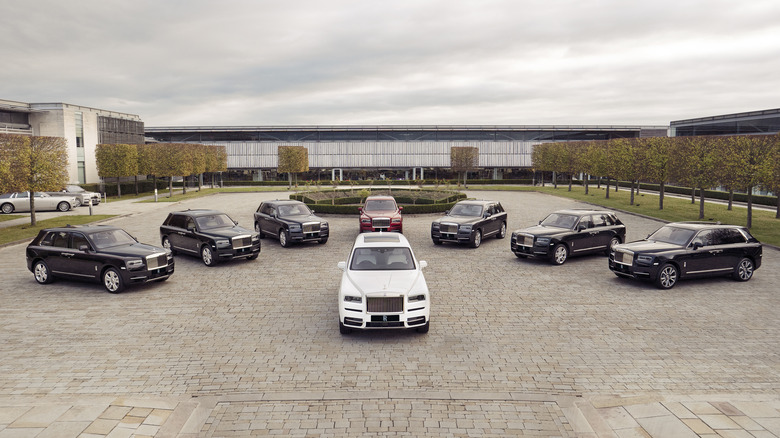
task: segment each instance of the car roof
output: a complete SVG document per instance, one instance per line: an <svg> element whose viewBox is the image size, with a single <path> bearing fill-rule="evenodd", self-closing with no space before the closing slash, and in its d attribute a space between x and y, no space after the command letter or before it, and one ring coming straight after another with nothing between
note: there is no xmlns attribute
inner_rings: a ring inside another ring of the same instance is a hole
<svg viewBox="0 0 780 438"><path fill-rule="evenodd" d="M553 213L560 214L566 214L580 216L584 215L597 213L602 214L614 214L614 212L606 210L600 209L564 209L562 210L558 210Z"/></svg>
<svg viewBox="0 0 780 438"><path fill-rule="evenodd" d="M486 205L492 203L498 203L497 201L487 200L463 200L457 203L457 204L461 204L482 205Z"/></svg>
<svg viewBox="0 0 780 438"><path fill-rule="evenodd" d="M43 229L42 231L51 232L62 232L79 231L88 234L96 232L111 230L121 230L123 229L115 226L107 225L67 225L63 227L56 227Z"/></svg>
<svg viewBox="0 0 780 438"><path fill-rule="evenodd" d="M360 233L356 239L354 246L357 247L410 247L409 242L403 234L390 232L375 232L373 233Z"/></svg>
<svg viewBox="0 0 780 438"><path fill-rule="evenodd" d="M195 217L212 215L217 214L225 214L222 212L217 210L209 209L188 209L188 210L172 212L174 214L184 214L189 215Z"/></svg>
<svg viewBox="0 0 780 438"><path fill-rule="evenodd" d="M385 195L371 195L366 198L366 201L371 200L395 200L393 196Z"/></svg>
<svg viewBox="0 0 780 438"><path fill-rule="evenodd" d="M690 221L685 222L674 222L666 224L665 226L675 226L680 228L684 228L694 230L710 229L721 228L744 228L743 226L737 225L726 224L722 224L718 222L708 222Z"/></svg>
<svg viewBox="0 0 780 438"><path fill-rule="evenodd" d="M263 201L264 204L284 205L285 204L303 204L303 202L296 200L291 200L287 199L289 200L273 200Z"/></svg>

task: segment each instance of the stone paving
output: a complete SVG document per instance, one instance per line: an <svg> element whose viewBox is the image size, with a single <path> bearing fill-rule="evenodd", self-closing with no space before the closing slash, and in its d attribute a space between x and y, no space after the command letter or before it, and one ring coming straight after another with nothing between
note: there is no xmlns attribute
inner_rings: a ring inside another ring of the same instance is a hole
<svg viewBox="0 0 780 438"><path fill-rule="evenodd" d="M645 283L619 279L609 272L604 256L573 258L559 268L542 261L517 259L509 250L509 240L487 239L479 249L431 244L428 228L435 215L406 215L404 229L419 259L429 261L425 273L433 298L431 330L427 335L394 331L376 331L339 335L335 297L341 275L335 263L346 258L357 233L357 217L329 216L332 236L326 245L308 244L285 249L267 238L256 261L238 261L207 269L197 258L177 256L176 272L167 282L133 287L119 296L105 293L101 285L61 281L38 286L24 264L24 243L0 248L0 436L190 436L225 437L276 434L295 436L340 436L346 433L372 436L441 436L682 437L689 436L780 437L780 295L780 251L765 247L763 265L747 284L724 279L682 282L670 291L660 291ZM220 209L251 229L253 212L262 199L287 198L287 192L216 195L173 204L116 202L94 207L96 213L116 212L125 216L110 220L145 242L159 244L158 227L170 210L204 207ZM554 209L585 206L567 199L525 192L468 192L471 197L500 200L509 213L509 230L534 224ZM629 240L640 239L661 225L658 221L619 213L628 228Z"/></svg>

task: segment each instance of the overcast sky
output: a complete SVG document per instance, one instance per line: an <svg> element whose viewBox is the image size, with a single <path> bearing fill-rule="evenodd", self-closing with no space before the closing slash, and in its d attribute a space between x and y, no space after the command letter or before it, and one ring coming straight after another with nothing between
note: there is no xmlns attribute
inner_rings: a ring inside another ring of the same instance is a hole
<svg viewBox="0 0 780 438"><path fill-rule="evenodd" d="M665 125L675 120L780 107L780 1L663 0L645 1L617 0L372 1L316 0L307 1L103 0L0 0L0 99L28 102L61 102L136 114L149 126L452 124L570 125L591 124Z"/></svg>

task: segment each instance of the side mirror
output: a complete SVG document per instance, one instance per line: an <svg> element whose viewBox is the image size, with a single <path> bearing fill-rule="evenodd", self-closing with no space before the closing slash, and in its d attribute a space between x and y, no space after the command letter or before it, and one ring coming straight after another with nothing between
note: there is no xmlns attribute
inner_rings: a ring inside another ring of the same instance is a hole
<svg viewBox="0 0 780 438"><path fill-rule="evenodd" d="M359 213L363 213L363 207L358 207L358 209Z"/></svg>
<svg viewBox="0 0 780 438"><path fill-rule="evenodd" d="M449 215L450 211L451 210L446 210L445 213L445 215Z"/></svg>
<svg viewBox="0 0 780 438"><path fill-rule="evenodd" d="M88 252L89 248L89 246L85 244L81 244L78 249L83 252Z"/></svg>
<svg viewBox="0 0 780 438"><path fill-rule="evenodd" d="M693 245L693 250L697 250L704 246L703 245L701 242L695 242Z"/></svg>
<svg viewBox="0 0 780 438"><path fill-rule="evenodd" d="M316 213L316 211L312 209L311 212L312 214Z"/></svg>
<svg viewBox="0 0 780 438"><path fill-rule="evenodd" d="M489 212L485 212L483 216L485 218L487 218L491 216Z"/></svg>
<svg viewBox="0 0 780 438"><path fill-rule="evenodd" d="M337 267L343 271L347 270L346 269L346 263L345 261L341 261L337 263Z"/></svg>
<svg viewBox="0 0 780 438"><path fill-rule="evenodd" d="M580 224L577 226L577 230L580 231L582 231L586 229L587 228L585 224Z"/></svg>
<svg viewBox="0 0 780 438"><path fill-rule="evenodd" d="M428 266L427 261L422 260L420 261L419 262L420 268L423 269L427 267Z"/></svg>
<svg viewBox="0 0 780 438"><path fill-rule="evenodd" d="M398 208L399 211L402 211L403 209L402 205L401 207L400 205Z"/></svg>
<svg viewBox="0 0 780 438"><path fill-rule="evenodd" d="M541 219L538 223L540 226L542 223Z"/></svg>
<svg viewBox="0 0 780 438"><path fill-rule="evenodd" d="M191 232L195 232L195 227L193 226L191 226L187 228L187 231Z"/></svg>

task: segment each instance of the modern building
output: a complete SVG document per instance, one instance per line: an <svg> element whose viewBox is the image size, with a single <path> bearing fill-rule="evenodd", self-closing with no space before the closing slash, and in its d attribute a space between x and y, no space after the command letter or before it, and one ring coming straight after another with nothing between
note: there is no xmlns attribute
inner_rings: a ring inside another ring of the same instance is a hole
<svg viewBox="0 0 780 438"><path fill-rule="evenodd" d="M674 137L685 136L716 135L740 135L763 134L775 134L780 133L780 109L771 109L769 110L747 112L675 121L670 122L670 136Z"/></svg>
<svg viewBox="0 0 780 438"><path fill-rule="evenodd" d="M213 144L226 146L228 157L228 170L243 170L253 172L256 179L263 179L263 173L277 169L278 146L305 146L308 151L310 170L330 171L332 179L343 179L344 170L386 171L401 172L407 177L424 179L427 172L450 168L450 152L452 147L470 146L479 148L479 167L493 173L492 178L501 178L504 172L531 168L531 157L533 146L544 142L667 136L667 126L259 126L237 127L147 127L145 131L148 140L160 142Z"/></svg>
<svg viewBox="0 0 780 438"><path fill-rule="evenodd" d="M139 116L63 103L28 103L5 100L0 100L0 133L41 136L64 137L68 146L68 162L69 182L79 184L99 182L95 154L96 144L109 143L144 144L144 125Z"/></svg>

